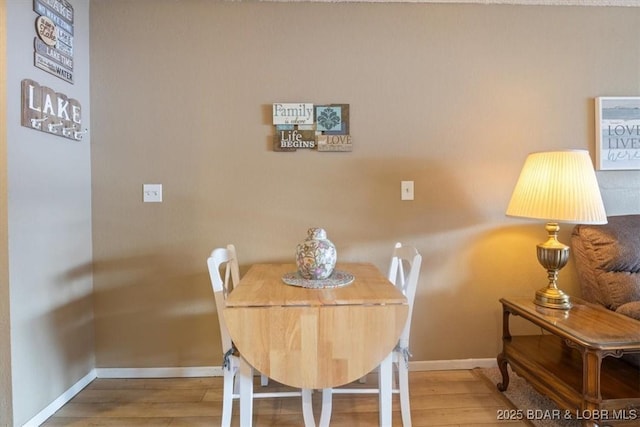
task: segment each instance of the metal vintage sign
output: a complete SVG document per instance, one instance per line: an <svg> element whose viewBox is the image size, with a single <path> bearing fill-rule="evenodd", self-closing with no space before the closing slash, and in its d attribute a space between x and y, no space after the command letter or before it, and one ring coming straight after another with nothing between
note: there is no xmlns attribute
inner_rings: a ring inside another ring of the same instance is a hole
<svg viewBox="0 0 640 427"><path fill-rule="evenodd" d="M45 86L42 86L30 79L23 79L22 84L22 113L21 124L26 127L80 142L87 130L82 131L82 111L81 104L76 100Z"/></svg>

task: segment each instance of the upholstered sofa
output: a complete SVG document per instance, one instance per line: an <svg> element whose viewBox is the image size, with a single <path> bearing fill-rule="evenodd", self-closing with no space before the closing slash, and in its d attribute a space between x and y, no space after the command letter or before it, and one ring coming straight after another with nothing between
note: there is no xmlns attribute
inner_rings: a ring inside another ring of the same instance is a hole
<svg viewBox="0 0 640 427"><path fill-rule="evenodd" d="M582 294L582 298L590 302L599 304L618 313L631 317L639 321L638 325L640 329L640 215L625 215L621 216L610 216L606 225L576 225L571 236L572 250ZM640 354L635 354L627 359L640 366Z"/></svg>

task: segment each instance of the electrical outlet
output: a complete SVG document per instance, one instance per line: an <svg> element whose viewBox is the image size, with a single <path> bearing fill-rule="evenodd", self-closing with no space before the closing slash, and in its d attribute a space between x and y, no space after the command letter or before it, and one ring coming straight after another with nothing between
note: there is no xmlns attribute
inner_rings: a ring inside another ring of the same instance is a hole
<svg viewBox="0 0 640 427"><path fill-rule="evenodd" d="M143 184L143 202L162 202L162 184Z"/></svg>
<svg viewBox="0 0 640 427"><path fill-rule="evenodd" d="M414 200L414 181L401 181L401 200Z"/></svg>

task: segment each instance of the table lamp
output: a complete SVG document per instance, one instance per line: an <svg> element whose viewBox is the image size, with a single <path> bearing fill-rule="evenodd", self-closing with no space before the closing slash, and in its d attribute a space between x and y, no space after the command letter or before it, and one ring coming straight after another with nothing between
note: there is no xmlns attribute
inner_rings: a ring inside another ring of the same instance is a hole
<svg viewBox="0 0 640 427"><path fill-rule="evenodd" d="M547 221L548 240L537 245L537 259L548 272L548 285L536 292L534 303L540 306L555 309L567 309L571 307L570 297L556 286L559 271L566 265L569 257L569 247L559 242L557 236L560 228L558 223L582 224L607 224L607 218L590 156L586 150L567 150L561 151L532 153L527 158L515 187L506 212L508 216L529 218Z"/></svg>

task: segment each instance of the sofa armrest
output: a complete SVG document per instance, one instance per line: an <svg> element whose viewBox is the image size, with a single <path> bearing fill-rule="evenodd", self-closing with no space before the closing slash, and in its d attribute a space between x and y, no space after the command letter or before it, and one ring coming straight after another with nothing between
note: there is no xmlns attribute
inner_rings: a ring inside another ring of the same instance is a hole
<svg viewBox="0 0 640 427"><path fill-rule="evenodd" d="M583 298L591 302L598 303L612 310L616 310L624 304L640 300L640 215L627 215L623 216L610 216L608 224L601 225L577 225L572 232L572 242L574 258Z"/></svg>

